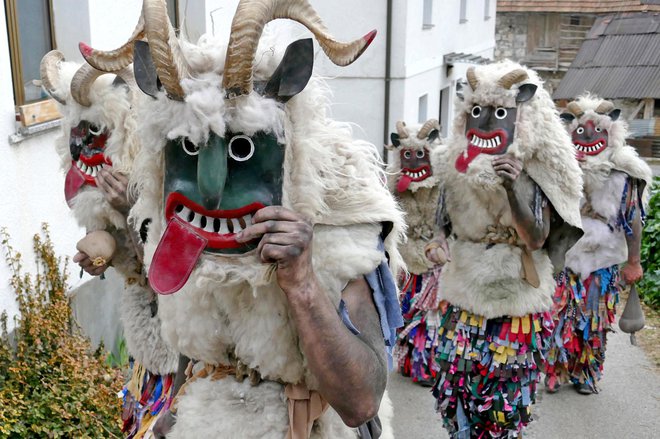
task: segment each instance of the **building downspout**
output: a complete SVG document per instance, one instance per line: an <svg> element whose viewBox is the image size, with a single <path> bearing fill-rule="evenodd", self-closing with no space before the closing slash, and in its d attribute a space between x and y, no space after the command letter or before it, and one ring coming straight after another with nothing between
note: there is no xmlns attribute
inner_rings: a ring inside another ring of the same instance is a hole
<svg viewBox="0 0 660 439"><path fill-rule="evenodd" d="M389 144L389 132L390 104L391 67L392 33L392 16L393 0L387 0L386 34L386 49L385 66L384 89L384 103L383 126L383 133L384 145ZM383 159L386 164L388 160L388 156L387 149L383 148Z"/></svg>

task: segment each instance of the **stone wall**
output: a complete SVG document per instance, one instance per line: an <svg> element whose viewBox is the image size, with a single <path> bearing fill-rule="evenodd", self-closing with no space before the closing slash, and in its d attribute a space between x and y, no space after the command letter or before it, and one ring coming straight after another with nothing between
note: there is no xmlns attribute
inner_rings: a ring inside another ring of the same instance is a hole
<svg viewBox="0 0 660 439"><path fill-rule="evenodd" d="M496 17L495 40L496 38L495 56L495 60L510 59L519 62L526 56L527 48L527 19L526 14L520 13L497 13Z"/></svg>

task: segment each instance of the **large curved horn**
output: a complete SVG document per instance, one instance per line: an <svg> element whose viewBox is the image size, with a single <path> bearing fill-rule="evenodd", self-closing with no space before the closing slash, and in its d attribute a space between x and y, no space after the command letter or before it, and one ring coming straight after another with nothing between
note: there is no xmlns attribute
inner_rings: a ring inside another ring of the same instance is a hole
<svg viewBox="0 0 660 439"><path fill-rule="evenodd" d="M573 101L569 102L566 108L566 110L574 115L578 119L584 115L584 111L582 109L576 101Z"/></svg>
<svg viewBox="0 0 660 439"><path fill-rule="evenodd" d="M307 0L240 0L232 23L230 39L227 51L224 73L223 86L229 98L249 94L252 90L253 65L258 43L266 23L279 18L285 18L297 21L307 27L314 35L327 56L336 64L340 66L348 65L357 59L369 45L375 36L376 31L371 31L363 37L348 43L337 41L331 36L318 15Z"/></svg>
<svg viewBox="0 0 660 439"><path fill-rule="evenodd" d="M609 114L615 108L614 103L608 100L603 100L598 106L595 110L596 113L601 114Z"/></svg>
<svg viewBox="0 0 660 439"><path fill-rule="evenodd" d="M405 139L409 137L409 133L406 127L406 126L405 122L401 121L397 121L396 124L396 129L400 139Z"/></svg>
<svg viewBox="0 0 660 439"><path fill-rule="evenodd" d="M469 67L466 72L467 80L470 86L473 91L477 88L478 84L478 80L476 76L474 67Z"/></svg>
<svg viewBox="0 0 660 439"><path fill-rule="evenodd" d="M528 75L526 71L522 69L516 69L506 74L499 79L498 84L502 87L506 89L510 89L512 85L520 82L526 79L528 79Z"/></svg>
<svg viewBox="0 0 660 439"><path fill-rule="evenodd" d="M190 77L190 69L184 58L168 16L166 3L162 0L144 0L142 13L144 17L146 35L156 70L159 78L169 97L176 100L183 100L184 92L180 84L181 79Z"/></svg>
<svg viewBox="0 0 660 439"><path fill-rule="evenodd" d="M87 64L83 64L76 72L71 82L71 93L74 100L83 106L90 107L92 103L89 97L90 90L93 83L97 78L105 73Z"/></svg>
<svg viewBox="0 0 660 439"><path fill-rule="evenodd" d="M431 119L427 121L424 124L420 129L417 134L417 138L420 139L426 139L431 131L435 129L439 131L439 122L435 119Z"/></svg>
<svg viewBox="0 0 660 439"><path fill-rule="evenodd" d="M79 49L83 57L90 65L99 70L110 72L118 72L130 64L133 60L133 56L134 42L145 38L145 24L143 15L141 14L137 25L128 41L123 45L115 50L105 51L97 50L82 42L79 43Z"/></svg>
<svg viewBox="0 0 660 439"><path fill-rule="evenodd" d="M64 56L60 51L52 50L43 57L40 64L40 72L42 85L46 92L54 99L62 105L66 105L66 98L60 94L54 84L59 80L59 63L64 62Z"/></svg>

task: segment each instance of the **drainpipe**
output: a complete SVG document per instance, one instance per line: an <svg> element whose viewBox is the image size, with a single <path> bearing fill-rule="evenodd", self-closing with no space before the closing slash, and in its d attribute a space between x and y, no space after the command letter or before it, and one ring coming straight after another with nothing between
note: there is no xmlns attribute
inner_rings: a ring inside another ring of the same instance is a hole
<svg viewBox="0 0 660 439"><path fill-rule="evenodd" d="M393 0L387 0L386 49L384 88L384 103L383 126L383 131L384 145L389 144L389 127L388 127L390 115L390 97L391 75L391 61L392 39L392 16ZM388 157L387 149L383 148L383 159L385 163L387 163Z"/></svg>

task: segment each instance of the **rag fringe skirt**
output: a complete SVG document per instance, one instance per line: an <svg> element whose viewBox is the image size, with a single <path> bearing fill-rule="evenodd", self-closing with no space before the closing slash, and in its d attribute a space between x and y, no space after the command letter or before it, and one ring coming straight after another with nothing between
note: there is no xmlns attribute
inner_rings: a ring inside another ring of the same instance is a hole
<svg viewBox="0 0 660 439"><path fill-rule="evenodd" d="M583 282L578 276L567 269L557 276L553 315L556 322L547 359L546 372L548 376L547 383L550 388L569 381L575 384L586 384L597 393L597 384L602 375L605 356L607 331L611 331L615 321L616 305L619 301L619 267L615 265L592 272Z"/></svg>
<svg viewBox="0 0 660 439"><path fill-rule="evenodd" d="M488 319L451 305L443 313L439 331L439 341L435 360L440 372L432 391L436 399L436 409L441 413L444 425L453 439L488 438L516 438L531 419L531 406L535 401L537 384L540 378L540 370L552 330L552 315L548 312L533 314L520 317L505 317Z"/></svg>
<svg viewBox="0 0 660 439"><path fill-rule="evenodd" d="M173 399L172 390L174 375L170 374L163 376L153 374L137 363L133 363L132 376L122 390L123 400L122 419L123 423L122 430L126 437L139 439L152 437L151 430L160 413L165 412L169 407Z"/></svg>
<svg viewBox="0 0 660 439"><path fill-rule="evenodd" d="M404 325L398 332L397 343L394 349L394 358L396 359L399 372L404 376L411 377L413 382L431 386L435 382L439 370L434 361L439 340L438 333L442 311L442 304L446 309L446 302L440 303L438 292L438 280L440 273L439 268L420 275L411 275L401 289L401 302Z"/></svg>

